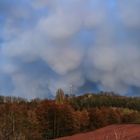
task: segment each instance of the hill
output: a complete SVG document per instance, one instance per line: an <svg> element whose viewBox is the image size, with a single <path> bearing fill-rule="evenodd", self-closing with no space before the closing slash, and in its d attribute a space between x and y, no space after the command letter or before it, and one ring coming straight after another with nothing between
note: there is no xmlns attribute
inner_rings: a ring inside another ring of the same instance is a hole
<svg viewBox="0 0 140 140"><path fill-rule="evenodd" d="M102 128L95 131L88 132L86 133L82 133L67 137L65 137L57 139L55 140L140 140L140 125L132 124L129 124L125 125L113 125Z"/></svg>

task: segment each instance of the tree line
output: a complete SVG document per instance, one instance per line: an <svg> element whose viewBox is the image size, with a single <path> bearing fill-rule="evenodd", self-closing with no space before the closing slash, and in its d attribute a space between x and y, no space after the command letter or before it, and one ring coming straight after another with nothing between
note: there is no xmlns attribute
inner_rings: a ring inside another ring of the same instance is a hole
<svg viewBox="0 0 140 140"><path fill-rule="evenodd" d="M73 95L69 97L70 96L67 96L69 99L70 104L76 109L88 108L95 107L103 107L101 106L110 107L127 108L140 111L140 97L131 97L121 96L116 94L112 92L101 92L97 94L89 93L77 97Z"/></svg>

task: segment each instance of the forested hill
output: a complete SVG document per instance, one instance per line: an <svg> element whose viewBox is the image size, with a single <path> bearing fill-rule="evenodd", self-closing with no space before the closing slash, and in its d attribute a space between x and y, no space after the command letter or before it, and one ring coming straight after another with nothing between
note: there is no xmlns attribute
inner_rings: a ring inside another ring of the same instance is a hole
<svg viewBox="0 0 140 140"><path fill-rule="evenodd" d="M97 94L91 93L87 93L83 95L79 96L75 97L77 96L73 96L69 97L68 95L69 101L71 104L75 109L79 109L95 107L104 107L102 106L109 107L126 108L132 109L140 111L140 97L132 97L122 96L112 93L114 92L109 93L111 92L102 92Z"/></svg>

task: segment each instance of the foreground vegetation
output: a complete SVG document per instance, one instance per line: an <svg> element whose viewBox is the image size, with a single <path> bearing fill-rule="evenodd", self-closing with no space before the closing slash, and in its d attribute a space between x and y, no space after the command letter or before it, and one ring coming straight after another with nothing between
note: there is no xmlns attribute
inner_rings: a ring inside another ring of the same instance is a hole
<svg viewBox="0 0 140 140"><path fill-rule="evenodd" d="M3 140L40 140L53 139L59 137L70 135L81 132L91 131L111 124L140 123L140 98L136 98L124 97L116 95L112 93L90 94L86 94L82 96L72 96L64 95L63 90L59 89L55 100L47 100L49 99L44 100L36 99L29 101L20 98L10 97L6 97L0 96L0 139Z"/></svg>

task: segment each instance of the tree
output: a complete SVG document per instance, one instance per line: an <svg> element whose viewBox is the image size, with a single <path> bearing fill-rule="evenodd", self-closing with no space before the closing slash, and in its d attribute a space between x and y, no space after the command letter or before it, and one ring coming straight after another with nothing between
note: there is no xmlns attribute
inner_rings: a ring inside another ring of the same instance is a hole
<svg viewBox="0 0 140 140"><path fill-rule="evenodd" d="M102 114L101 110L97 108L93 108L89 110L88 109L89 115L90 124L89 124L91 129L94 129L99 128L103 126L104 126L104 122L105 122L104 118L104 114Z"/></svg>
<svg viewBox="0 0 140 140"><path fill-rule="evenodd" d="M70 135L76 132L77 132L78 128L76 121L77 121L75 117L74 111L72 107L67 104L56 104L55 102L51 101L51 102L46 100L40 103L36 110L36 113L39 125L40 132L41 132L44 139L53 139L57 137L63 136Z"/></svg>
<svg viewBox="0 0 140 140"><path fill-rule="evenodd" d="M61 88L57 90L56 95L56 99L55 99L57 104L63 104L65 100L65 97L64 92Z"/></svg>
<svg viewBox="0 0 140 140"><path fill-rule="evenodd" d="M75 113L75 116L77 119L78 124L79 122L78 126L79 124L79 131L81 132L82 131L86 131L88 129L89 123L89 115L87 111L88 110L84 110L80 111L76 111Z"/></svg>

